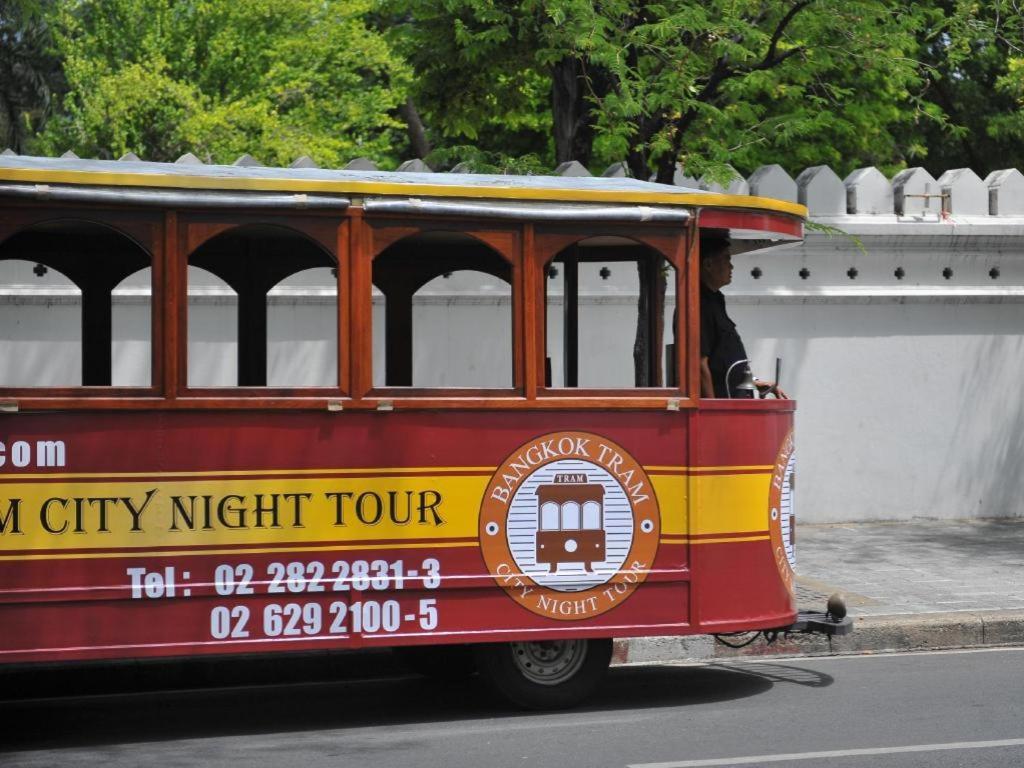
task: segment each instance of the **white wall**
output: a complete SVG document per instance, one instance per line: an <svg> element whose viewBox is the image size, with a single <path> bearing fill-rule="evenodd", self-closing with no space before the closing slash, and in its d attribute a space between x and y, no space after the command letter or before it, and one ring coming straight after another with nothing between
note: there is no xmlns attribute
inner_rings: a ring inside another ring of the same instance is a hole
<svg viewBox="0 0 1024 768"><path fill-rule="evenodd" d="M422 286L413 299L413 387L458 387L509 388L513 386L512 359L512 311L510 286L502 280L480 272L464 270L452 273L448 278L439 277ZM382 380L382 373L375 369L375 381ZM382 347L383 338L374 340Z"/></svg>
<svg viewBox="0 0 1024 768"><path fill-rule="evenodd" d="M783 358L782 385L797 401L798 495L801 518L807 522L1010 516L1024 516L1024 396L1024 306L1017 302L914 302L858 303L761 300L734 290L729 304L760 378L771 378L776 356ZM425 386L446 386L448 370L478 366L477 386L496 386L511 381L510 307L506 298L466 299L422 297L413 310L418 331L435 339L429 347L416 340L415 381ZM37 382L79 383L78 304L68 297L53 301L14 302L0 299L0 370L4 383ZM277 297L271 307L270 383L291 383L298 364L307 380L323 383L335 379L333 299ZM632 364L623 365L613 350L631 350L635 323L635 297L585 296L582 311L605 335L582 347L583 371L602 369L607 385L631 384ZM190 355L206 369L205 381L228 385L234 382L236 306L231 298L191 304ZM148 368L148 338L137 338L149 311L145 304L115 303L115 364L121 380L135 382ZM554 366L560 368L560 296L550 308ZM375 360L382 365L381 342L375 338Z"/></svg>
<svg viewBox="0 0 1024 768"><path fill-rule="evenodd" d="M797 400L798 498L803 520L819 522L873 519L1024 517L1024 402L1017 383L1024 380L1024 221L898 221L893 217L847 216L832 221L859 239L812 234L797 248L735 256L734 283L725 291L759 377L771 378L777 356L782 358L782 387ZM762 271L759 280L750 275L755 267Z"/></svg>
<svg viewBox="0 0 1024 768"><path fill-rule="evenodd" d="M771 377L776 355L783 359L782 385L798 402L797 422L799 515L804 522L1024 516L1024 249L1024 217L903 218L877 215L824 218L859 239L810 234L803 246L737 255L734 283L725 292L759 377ZM507 287L491 277L466 283L457 275L436 281L418 295L414 307L414 378L421 385L507 386L511 379L511 308ZM0 262L0 386L37 382L72 385L80 382L80 297L58 274L35 277L27 263ZM330 277L309 274L272 292L269 315L270 383L333 384L336 378L335 299ZM606 386L631 384L631 350L635 326L636 278L633 267L612 265L608 281L586 272L582 280L581 314L594 333L583 333L581 351L583 381ZM189 310L190 369L202 371L203 383L231 386L235 378L237 308L232 292L210 276L194 275ZM149 375L149 309L137 277L116 292L114 322L115 382L142 383ZM556 381L560 378L561 298L558 279L549 282L549 342ZM383 383L383 297L374 296L374 382ZM475 377L467 383L450 379L459 368ZM665 319L670 324L673 302L670 296Z"/></svg>
<svg viewBox="0 0 1024 768"><path fill-rule="evenodd" d="M1024 400L1019 392L1024 370L1024 308L1019 304L892 304L736 305L731 311L745 337L757 374L770 377L777 356L783 358L782 386L797 401L798 493L799 514L808 522L1011 516L1024 516Z"/></svg>
<svg viewBox="0 0 1024 768"><path fill-rule="evenodd" d="M81 382L81 324L80 291L63 274L51 269L41 276L33 274L34 263L18 260L0 261L0 386L32 386L41 381L53 386L79 386Z"/></svg>

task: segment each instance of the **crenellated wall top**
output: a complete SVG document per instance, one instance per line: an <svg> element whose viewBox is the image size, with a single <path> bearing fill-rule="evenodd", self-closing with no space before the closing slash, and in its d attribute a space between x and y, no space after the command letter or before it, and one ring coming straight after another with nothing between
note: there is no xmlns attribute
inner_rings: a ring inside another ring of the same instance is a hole
<svg viewBox="0 0 1024 768"><path fill-rule="evenodd" d="M696 178L677 165L672 186L736 195L747 195L796 202L806 206L812 219L828 220L862 216L887 217L892 221L908 223L956 223L960 221L980 222L987 218L1024 217L1024 174L1014 168L993 171L982 180L971 168L949 169L936 179L922 167L906 168L890 178L874 167L859 168L842 178L826 164L806 168L793 177L780 164L761 166L746 178L737 171L726 185L706 177ZM570 177L587 177L593 174L576 160L560 164L551 175ZM397 173L434 173L423 159L410 159L398 166ZM360 156L344 166L345 170L375 171L379 168L373 160ZM627 178L631 174L625 161L611 164L601 175L610 178ZM235 166L260 167L262 163L246 153L235 161ZM291 163L291 168L318 168L317 164L306 155ZM203 165L203 160L187 152L175 162L184 165ZM472 166L461 163L451 170L456 173L472 173ZM119 160L139 162L137 155L128 153ZM79 159L70 151L61 156L70 159ZM7 148L0 156L15 155Z"/></svg>

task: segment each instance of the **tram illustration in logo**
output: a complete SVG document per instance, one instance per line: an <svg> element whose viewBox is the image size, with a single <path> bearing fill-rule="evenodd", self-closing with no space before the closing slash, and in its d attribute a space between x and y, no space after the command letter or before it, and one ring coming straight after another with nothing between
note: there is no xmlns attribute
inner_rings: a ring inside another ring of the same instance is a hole
<svg viewBox="0 0 1024 768"><path fill-rule="evenodd" d="M539 525L536 537L536 560L538 564L547 564L553 573L561 563L583 563L584 571L593 572L593 563L604 561L606 556L606 537L603 508L605 490L603 484L587 482L586 472L556 474L553 483L539 486L537 492Z"/></svg>
<svg viewBox="0 0 1024 768"><path fill-rule="evenodd" d="M579 432L559 432L540 436L519 447L500 465L490 481L481 506L480 521L481 552L493 578L519 604L538 615L561 620L579 620L598 615L622 603L645 580L656 555L660 531L660 513L655 492L643 468L623 448L599 435Z"/></svg>

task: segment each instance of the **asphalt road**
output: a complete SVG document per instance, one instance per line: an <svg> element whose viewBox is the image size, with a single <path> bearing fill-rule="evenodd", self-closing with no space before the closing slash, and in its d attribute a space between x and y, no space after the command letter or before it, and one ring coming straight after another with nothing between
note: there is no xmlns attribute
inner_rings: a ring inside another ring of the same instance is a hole
<svg viewBox="0 0 1024 768"><path fill-rule="evenodd" d="M0 766L248 766L300 767L339 766L476 768L514 766L674 768L753 765L897 768L1024 765L1024 648L977 651L795 659L693 666L615 667L599 695L588 706L565 713L525 714L495 704L474 680L441 686L415 677L382 677L329 682L0 701Z"/></svg>

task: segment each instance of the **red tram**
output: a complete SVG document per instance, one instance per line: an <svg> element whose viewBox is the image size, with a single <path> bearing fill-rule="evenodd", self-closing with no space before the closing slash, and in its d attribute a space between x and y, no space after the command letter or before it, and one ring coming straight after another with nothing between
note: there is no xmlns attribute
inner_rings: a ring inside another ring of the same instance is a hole
<svg viewBox="0 0 1024 768"><path fill-rule="evenodd" d="M698 232L717 232L768 244L801 238L805 208L789 202L680 189L631 180L367 172L53 159L0 156L0 268L20 264L65 276L82 304L75 349L44 353L15 300L0 310L0 583L0 664L354 648L470 645L481 673L508 697L526 706L569 705L592 691L609 661L612 637L724 633L791 627L797 619L789 541L794 402L785 400L715 400L699 398ZM461 321L440 337L423 336L424 287L469 271L494 285L495 325ZM327 330L319 341L320 378L307 378L314 358L300 336L276 337L275 288L309 269L332 281L319 299ZM195 319L207 311L197 273L236 298L209 328L237 328L226 373L223 354L207 354ZM607 264L636 276L634 303L598 321L586 285ZM614 330L629 341L609 373L595 370ZM446 380L458 356L472 356L475 379ZM68 360L76 369L62 379L31 373ZM117 299L126 284L134 292L128 321ZM451 334L472 331L476 341L452 343Z"/></svg>

